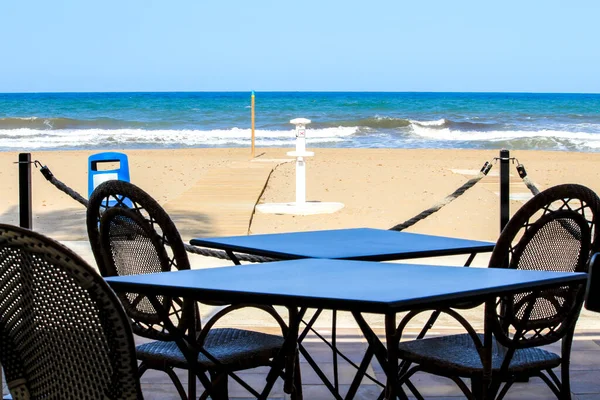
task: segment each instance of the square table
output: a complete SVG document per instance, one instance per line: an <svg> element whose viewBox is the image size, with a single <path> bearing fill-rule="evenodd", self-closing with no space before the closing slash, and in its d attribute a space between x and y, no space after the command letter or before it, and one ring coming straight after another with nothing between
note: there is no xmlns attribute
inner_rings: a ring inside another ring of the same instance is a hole
<svg viewBox="0 0 600 400"><path fill-rule="evenodd" d="M192 239L190 243L197 246L225 250L236 266L241 264L234 252L286 260L308 258L338 259L376 261L385 261L467 254L469 255L464 265L469 266L478 253L491 252L496 244L489 242L463 239L457 238L370 228L343 229L221 237ZM358 369L360 368L337 349L336 338L337 315L334 309L332 316L332 337L330 343L312 328L322 311L320 307L307 324L300 337L301 342L310 330L329 345L333 352L333 385L328 379L323 371L304 347L300 347L301 352L317 374L332 393L338 391L338 355ZM439 311L434 311L416 338L421 339L433 325L439 316Z"/></svg>
<svg viewBox="0 0 600 400"><path fill-rule="evenodd" d="M369 228L351 228L345 229L283 233L207 238L195 238L189 241L193 245L210 248L225 250L236 264L240 264L233 252L283 259L318 258L375 261L384 261L465 254L473 254L492 251L495 243L448 237ZM467 263L471 263L472 257Z"/></svg>
<svg viewBox="0 0 600 400"><path fill-rule="evenodd" d="M115 291L139 293L153 296L164 295L189 298L201 302L247 303L286 306L290 311L289 330L285 346L296 345L300 320L306 308L318 308L350 311L360 320L360 313L374 313L384 315L386 335L385 355L380 354L383 345L365 322L359 325L370 345L379 347L376 354L387 375L387 399L407 398L396 382L398 368L396 324L396 313L409 310L434 308L469 301L486 301L486 307L494 307L498 296L560 286L585 284L588 274L487 268L463 268L406 264L375 263L359 261L316 259L305 259L248 265L244 268L219 268L112 277L105 279ZM491 332L486 321L484 325L486 359L491 361ZM346 397L351 399L362 377L357 375ZM491 377L491 365L484 365L487 375Z"/></svg>

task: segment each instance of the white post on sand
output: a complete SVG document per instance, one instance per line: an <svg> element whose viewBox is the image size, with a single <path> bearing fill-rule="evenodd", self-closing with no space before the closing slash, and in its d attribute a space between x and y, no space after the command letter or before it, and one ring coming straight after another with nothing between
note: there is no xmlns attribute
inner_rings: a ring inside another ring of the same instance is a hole
<svg viewBox="0 0 600 400"><path fill-rule="evenodd" d="M306 201L306 167L304 157L314 156L314 152L306 151L306 127L311 121L304 118L291 119L290 123L296 125L296 147L295 151L286 152L288 156L296 157L296 198L295 202L281 203L268 203L256 205L256 210L263 213L301 215L326 214L334 213L344 207L344 203L313 201Z"/></svg>
<svg viewBox="0 0 600 400"><path fill-rule="evenodd" d="M296 125L296 150L286 154L290 156L296 157L296 204L300 205L306 203L306 167L304 157L314 156L314 152L310 152L306 151L306 140L305 136L306 130L306 125L310 123L310 120L303 118L297 118L290 121L290 123Z"/></svg>

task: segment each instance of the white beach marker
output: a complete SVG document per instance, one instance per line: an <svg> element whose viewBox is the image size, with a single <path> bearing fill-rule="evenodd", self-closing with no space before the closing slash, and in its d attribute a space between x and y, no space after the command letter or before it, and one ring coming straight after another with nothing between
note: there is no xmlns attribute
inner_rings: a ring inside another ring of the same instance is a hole
<svg viewBox="0 0 600 400"><path fill-rule="evenodd" d="M257 211L264 213L281 214L306 215L333 213L345 207L343 203L332 202L306 201L306 166L304 158L314 156L314 152L306 151L306 127L311 121L304 118L291 119L290 123L295 125L296 139L296 147L295 151L286 152L288 156L296 157L296 201L289 203L276 203L260 204L256 206Z"/></svg>
<svg viewBox="0 0 600 400"><path fill-rule="evenodd" d="M305 136L307 123L308 124L312 122L310 120L303 118L297 118L290 121L290 123L295 125L296 137L296 150L287 153L288 156L296 157L296 204L304 204L306 201L306 167L304 157L309 157L314 156L314 152L310 152L306 151L306 140Z"/></svg>

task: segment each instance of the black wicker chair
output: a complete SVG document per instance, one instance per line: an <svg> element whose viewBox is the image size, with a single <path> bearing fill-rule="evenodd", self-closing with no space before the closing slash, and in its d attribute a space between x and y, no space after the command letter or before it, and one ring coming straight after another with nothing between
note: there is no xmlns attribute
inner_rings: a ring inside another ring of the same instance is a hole
<svg viewBox="0 0 600 400"><path fill-rule="evenodd" d="M270 373L262 395L244 382L233 372L263 366L270 366L280 351L284 341L284 337L247 330L227 328L213 328L215 322L230 312L246 306L229 306L219 312L202 328L195 301L162 297L153 299L132 293L118 294L132 322L134 333L154 341L137 346L137 356L141 363L139 369L140 377L148 368L167 372L182 398L186 398L186 394L173 368L188 369L189 373L189 397L195 396L195 375L199 378L206 390L203 395L214 398L228 398L227 385L228 377L232 377L256 397L268 394L278 376ZM159 204L143 190L130 183L119 181L108 181L98 186L90 197L87 215L88 234L96 261L103 276L126 275L189 269L190 265L182 240L173 222ZM285 389L298 399L302 397L299 368L296 351L285 357L286 379ZM199 349L196 365L192 369L180 346ZM271 308L256 306L275 317L285 335L287 328L281 317ZM188 339L197 338L192 345Z"/></svg>
<svg viewBox="0 0 600 400"><path fill-rule="evenodd" d="M493 344L491 398L502 399L515 381L537 376L541 378L559 399L570 399L569 367L571 346L576 322L583 302L585 290L581 286L531 292L497 299L497 307L486 307L486 317L492 326L494 340ZM489 267L539 270L587 272L590 254L599 251L597 222L600 215L600 200L594 192L582 185L566 184L550 188L535 196L518 210L502 232L491 256ZM451 378L469 399L478 398L482 390L482 364L478 350L482 348L483 339L454 308L441 310L453 317L465 327L467 334L446 336L401 342L399 346L399 358L415 367L401 369L399 375L400 384L406 384L417 398L423 398L409 379L415 372L422 371ZM539 347L562 340L561 355L556 354ZM399 336L410 320L422 311L416 311L409 314L398 326ZM467 386L461 378L471 378L471 391ZM552 370L561 367L560 380Z"/></svg>
<svg viewBox="0 0 600 400"><path fill-rule="evenodd" d="M133 336L129 321L118 298L99 275L77 255L53 240L29 230L2 224L0 228L0 358L7 380L7 384L13 399L143 399L138 378Z"/></svg>

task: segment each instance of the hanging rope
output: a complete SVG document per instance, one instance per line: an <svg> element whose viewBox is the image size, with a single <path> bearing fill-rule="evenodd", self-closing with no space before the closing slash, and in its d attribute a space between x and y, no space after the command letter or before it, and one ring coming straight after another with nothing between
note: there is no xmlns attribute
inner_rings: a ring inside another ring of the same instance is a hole
<svg viewBox="0 0 600 400"><path fill-rule="evenodd" d="M40 171L45 178L58 189L60 190L81 204L86 208L88 207L88 200L56 178L52 173L47 166L43 166L38 160L31 162L40 167ZM225 259L231 261L231 257L224 251L207 249L198 247L184 243L184 248L191 253L214 258ZM256 262L267 262L276 261L276 259L252 255L235 253L236 258L241 261Z"/></svg>
<svg viewBox="0 0 600 400"><path fill-rule="evenodd" d="M198 254L203 256L212 257L223 259L231 260L231 258L225 251L207 249L184 243L184 248L189 252L194 254ZM275 259L266 257L235 253L235 257L240 261L244 261L260 263L265 262L279 261L279 259Z"/></svg>
<svg viewBox="0 0 600 400"><path fill-rule="evenodd" d="M525 184L534 196L541 192L529 178L526 171L524 166L516 159L517 164L516 168L519 175Z"/></svg>
<svg viewBox="0 0 600 400"><path fill-rule="evenodd" d="M41 166L40 171L45 178L56 187L68 195L81 204L86 208L88 207L88 200L83 197L78 193L69 187L59 180L55 178L51 171L49 170L47 166ZM37 159L34 163L38 163Z"/></svg>
<svg viewBox="0 0 600 400"><path fill-rule="evenodd" d="M460 196L487 175L493 166L491 163L486 161L477 176L468 181L455 191L433 206L414 217L400 224L393 226L390 230L400 231L405 229L434 213ZM41 167L40 170L44 177L58 189L65 193L85 207L88 208L88 200L56 178L48 168L36 160L35 165ZM232 259L225 251L208 249L195 246L188 244L183 244L187 252L204 256L230 260ZM241 254L235 253L235 255L240 261L257 262L266 262L277 261L277 259L246 254ZM520 163L517 169L521 168L525 176L520 175L526 183L530 182L530 190L539 192L535 186L528 179L523 166Z"/></svg>
<svg viewBox="0 0 600 400"><path fill-rule="evenodd" d="M414 217L400 224L394 226L389 230L401 231L426 218L457 198L481 180L485 176L486 176L492 167L492 164L486 161L477 176L468 181L455 191L433 206Z"/></svg>

